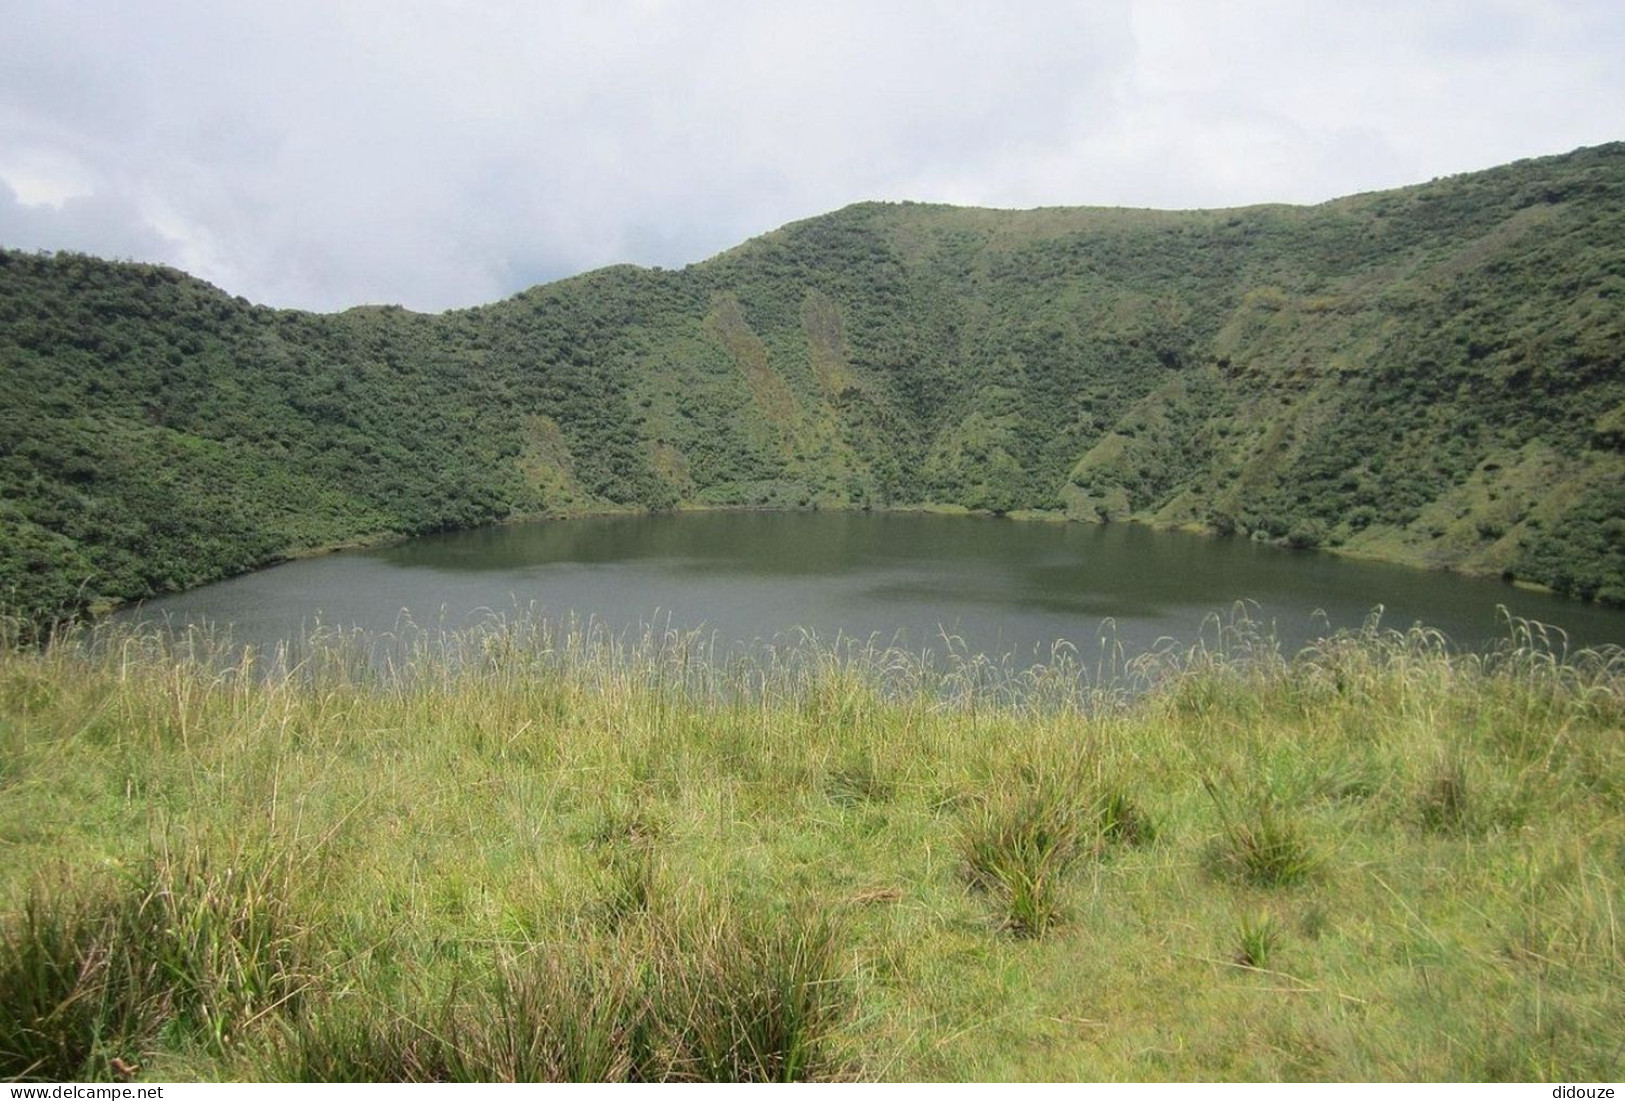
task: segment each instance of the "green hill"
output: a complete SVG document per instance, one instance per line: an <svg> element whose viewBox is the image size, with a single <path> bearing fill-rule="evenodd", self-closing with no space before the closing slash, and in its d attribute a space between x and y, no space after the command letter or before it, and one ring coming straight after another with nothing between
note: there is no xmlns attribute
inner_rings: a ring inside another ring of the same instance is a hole
<svg viewBox="0 0 1625 1101"><path fill-rule="evenodd" d="M915 204L862 204L785 227L681 272L618 267L539 287L494 305L431 316L380 306L324 315L257 307L168 268L0 250L0 603L37 616L147 596L236 573L303 549L530 516L615 508L947 505L1196 526L1418 564L1504 574L1591 599L1625 601L1625 143L1318 205L1169 213L1079 208L1007 212Z"/></svg>

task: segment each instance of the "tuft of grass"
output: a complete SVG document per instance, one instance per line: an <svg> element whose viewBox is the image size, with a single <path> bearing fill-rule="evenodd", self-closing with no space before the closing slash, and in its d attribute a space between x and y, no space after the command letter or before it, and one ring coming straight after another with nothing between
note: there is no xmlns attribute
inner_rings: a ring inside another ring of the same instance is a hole
<svg viewBox="0 0 1625 1101"><path fill-rule="evenodd" d="M465 1082L477 1080L477 1069L459 1044L457 1021L447 1005L433 1019L421 1020L394 1006L329 1006L291 1019L282 1047L272 1063L273 1078L287 1082L367 1083L374 1082Z"/></svg>
<svg viewBox="0 0 1625 1101"><path fill-rule="evenodd" d="M253 861L222 865L193 847L176 854L165 851L153 857L137 880L138 888L125 901L136 900L134 913L125 913L121 935L137 939L155 971L169 1009L179 1024L195 1031L212 1046L221 1049L234 1040L236 1031L269 1011L295 1003L310 981L306 959L307 931L289 912L286 870L277 861Z"/></svg>
<svg viewBox="0 0 1625 1101"><path fill-rule="evenodd" d="M1267 794L1256 797L1243 815L1235 814L1211 780L1204 777L1203 785L1220 811L1222 834L1208 849L1207 861L1210 871L1217 876L1255 887L1280 888L1298 885L1318 877L1324 870L1323 861L1297 823Z"/></svg>
<svg viewBox="0 0 1625 1101"><path fill-rule="evenodd" d="M26 901L20 914L9 922L0 941L0 1076L8 1080L84 1080L107 1077L109 1059L134 1054L136 1045L151 1031L152 1015L139 992L122 989L120 970L109 955L116 945L114 905L51 897L36 890Z"/></svg>
<svg viewBox="0 0 1625 1101"><path fill-rule="evenodd" d="M1108 844L1123 844L1136 847L1155 842L1158 832L1156 823L1131 795L1121 788L1107 788L1098 801L1099 825L1100 838Z"/></svg>
<svg viewBox="0 0 1625 1101"><path fill-rule="evenodd" d="M1256 914L1242 916L1237 923L1235 962L1245 967L1265 968L1280 945L1282 938L1281 926L1269 912L1263 911Z"/></svg>
<svg viewBox="0 0 1625 1101"><path fill-rule="evenodd" d="M453 989L444 1002L427 1012L396 1006L337 1004L293 1018L274 1069L281 1080L307 1082L398 1082L435 1083L523 1082L605 1082L637 1080L634 1058L642 1038L627 1030L636 1028L636 1015L629 1000L635 992L623 973L584 964L579 956L559 951L502 961L487 988L471 992Z"/></svg>
<svg viewBox="0 0 1625 1101"><path fill-rule="evenodd" d="M1002 926L1018 938L1033 938L1041 936L1064 916L1061 879L1083 852L1091 817L1062 790L1030 789L984 801L964 825L961 843L969 884L998 898L1002 911Z"/></svg>
<svg viewBox="0 0 1625 1101"><path fill-rule="evenodd" d="M652 963L643 992L658 1055L649 1077L714 1081L786 1082L839 1075L831 1043L833 1033L848 1012L849 984L842 975L841 933L826 915L801 908L777 917L754 910L701 908L677 921L657 922L650 931Z"/></svg>
<svg viewBox="0 0 1625 1101"><path fill-rule="evenodd" d="M838 1075L831 1036L850 1013L851 988L841 972L841 936L829 920L798 909L775 919L704 903L691 911L660 907L606 938L585 928L572 941L534 944L521 954L500 959L490 987L460 1001L454 997L424 1019L407 1012L345 1009L311 1013L290 1027L278 1071L286 1079L307 1081L792 1082Z"/></svg>
<svg viewBox="0 0 1625 1101"><path fill-rule="evenodd" d="M978 802L961 828L961 844L966 878L970 885L997 898L1002 912L1001 926L1018 938L1037 938L1064 919L1064 878L1081 858L1101 855L1113 844L1141 845L1155 838L1155 824L1132 797L1120 788L1106 788L1091 799L1080 794L1080 781L1042 777L1017 790L1000 792Z"/></svg>
<svg viewBox="0 0 1625 1101"><path fill-rule="evenodd" d="M130 1065L161 1032L181 1035L222 1054L243 1029L297 1000L308 984L305 932L288 913L281 869L272 864L218 867L190 849L177 854L165 849L122 883L104 884L86 895L52 894L37 888L0 938L0 1076L15 1079L82 1079L107 1077L116 1059Z"/></svg>

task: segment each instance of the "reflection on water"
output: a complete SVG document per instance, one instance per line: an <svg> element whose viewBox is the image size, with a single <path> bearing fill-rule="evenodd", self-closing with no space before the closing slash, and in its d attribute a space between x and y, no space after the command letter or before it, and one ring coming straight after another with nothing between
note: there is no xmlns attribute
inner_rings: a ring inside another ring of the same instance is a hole
<svg viewBox="0 0 1625 1101"><path fill-rule="evenodd" d="M263 647L306 633L315 623L387 632L406 614L417 625L466 626L485 614L534 608L549 616L579 615L621 630L654 621L680 629L705 626L723 641L792 642L805 630L823 639L867 637L917 650L951 635L973 652L1044 658L1058 639L1088 655L1099 649L1102 627L1131 654L1168 639L1194 642L1206 618L1245 600L1253 617L1273 627L1289 651L1332 629L1357 627L1380 605L1388 627L1424 622L1466 647L1506 637L1496 609L1563 627L1576 645L1625 644L1625 613L1574 603L1500 583L1141 527L1027 523L972 517L836 512L832 513L716 513L610 517L537 523L418 538L395 546L296 562L156 601L127 615L232 624L235 638Z"/></svg>

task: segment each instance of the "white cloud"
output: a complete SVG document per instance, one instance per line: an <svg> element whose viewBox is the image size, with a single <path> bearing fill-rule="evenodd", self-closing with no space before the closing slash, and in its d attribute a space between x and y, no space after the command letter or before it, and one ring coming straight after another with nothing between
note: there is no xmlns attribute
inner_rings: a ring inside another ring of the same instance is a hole
<svg viewBox="0 0 1625 1101"><path fill-rule="evenodd" d="M0 150L0 178L11 190L18 202L30 206L48 206L58 210L69 200L94 194L95 189L84 169L60 149L22 147Z"/></svg>
<svg viewBox="0 0 1625 1101"><path fill-rule="evenodd" d="M532 3L350 2L100 4L13 0L0 50L0 181L0 243L71 248L171 262L255 300L328 309L377 300L433 309L499 298L533 282L619 261L680 266L785 222L870 197L1017 206L1087 203L1187 206L1322 199L1625 136L1625 21L1612 4L1399 3L1174 2L887 3Z"/></svg>

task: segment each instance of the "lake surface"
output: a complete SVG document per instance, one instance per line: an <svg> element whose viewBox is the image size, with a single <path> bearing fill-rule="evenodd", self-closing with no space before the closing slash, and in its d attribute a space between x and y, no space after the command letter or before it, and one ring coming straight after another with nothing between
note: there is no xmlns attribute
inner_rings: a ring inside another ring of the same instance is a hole
<svg viewBox="0 0 1625 1101"><path fill-rule="evenodd" d="M1405 628L1418 621L1442 630L1458 645L1477 647L1507 634L1496 608L1565 628L1573 645L1625 644L1625 614L1479 579L1135 526L1032 523L978 517L842 512L794 513L721 512L590 518L536 523L425 537L392 546L297 561L149 603L121 617L232 625L233 638L262 647L304 636L316 625L391 632L405 615L419 626L465 627L495 613L591 618L618 632L646 624L713 631L718 642L792 643L808 630L825 642L854 637L919 650L952 635L970 652L1043 660L1058 640L1073 644L1086 660L1100 654L1103 634L1131 655L1169 637L1187 646L1244 600L1253 619L1272 626L1289 652L1335 628L1357 627L1380 605L1383 625Z"/></svg>

